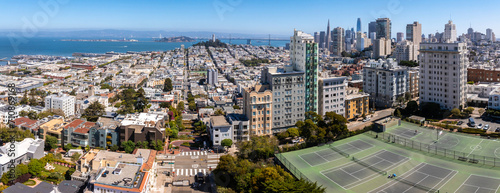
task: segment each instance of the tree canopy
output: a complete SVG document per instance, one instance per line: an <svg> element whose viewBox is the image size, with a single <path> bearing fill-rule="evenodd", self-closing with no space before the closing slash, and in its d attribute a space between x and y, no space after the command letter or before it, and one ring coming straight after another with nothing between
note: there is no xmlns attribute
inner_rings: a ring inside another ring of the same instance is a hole
<svg viewBox="0 0 500 193"><path fill-rule="evenodd" d="M88 108L84 110L84 113L82 114L82 118L86 118L88 120L86 121L96 122L100 116L101 117L105 112L105 106L101 104L97 101L94 101L94 102L90 104Z"/></svg>

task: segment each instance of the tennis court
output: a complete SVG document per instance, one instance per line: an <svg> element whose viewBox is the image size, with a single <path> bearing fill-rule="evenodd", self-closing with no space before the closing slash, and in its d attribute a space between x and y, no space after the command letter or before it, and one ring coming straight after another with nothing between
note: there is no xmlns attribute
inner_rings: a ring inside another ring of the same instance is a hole
<svg viewBox="0 0 500 193"><path fill-rule="evenodd" d="M341 158L346 156L338 152L337 152L330 148L326 149L304 154L298 156L301 158L312 167L315 166L334 161ZM340 145L333 147L343 152L347 154L347 155L352 154L354 154L370 148L374 146L361 140L357 140L351 142Z"/></svg>
<svg viewBox="0 0 500 193"><path fill-rule="evenodd" d="M498 192L500 184L500 179L493 178L484 176L474 175L470 175L468 179L462 184L456 192L457 193L468 193L472 192L477 193L493 193Z"/></svg>
<svg viewBox="0 0 500 193"><path fill-rule="evenodd" d="M357 185L364 183L368 178L381 174L386 175L385 170L396 167L400 164L408 160L409 158L402 156L396 154L385 150L382 150L358 161L353 162L346 165L335 168L322 171L320 173L331 180L333 182L345 189L353 188L351 187Z"/></svg>
<svg viewBox="0 0 500 193"><path fill-rule="evenodd" d="M421 163L411 170L405 173L398 177L393 181L383 185L371 192L397 193L408 192L416 193L423 192L437 192L440 187L444 184L448 182L452 177L459 172L452 170L424 163Z"/></svg>

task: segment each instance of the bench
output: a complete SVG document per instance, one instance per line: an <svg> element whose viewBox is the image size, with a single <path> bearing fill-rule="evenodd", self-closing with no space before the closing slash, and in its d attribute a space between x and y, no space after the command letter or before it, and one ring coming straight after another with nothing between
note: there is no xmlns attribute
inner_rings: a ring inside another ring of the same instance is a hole
<svg viewBox="0 0 500 193"><path fill-rule="evenodd" d="M467 161L469 159L465 157L458 157L458 160L463 161Z"/></svg>
<svg viewBox="0 0 500 193"><path fill-rule="evenodd" d="M478 160L476 159L469 159L469 162L472 163L477 164L478 162Z"/></svg>

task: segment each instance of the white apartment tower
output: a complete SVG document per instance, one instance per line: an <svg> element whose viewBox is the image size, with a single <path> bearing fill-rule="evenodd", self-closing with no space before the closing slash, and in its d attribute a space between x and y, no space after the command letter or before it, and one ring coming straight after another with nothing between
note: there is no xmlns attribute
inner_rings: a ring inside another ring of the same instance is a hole
<svg viewBox="0 0 500 193"><path fill-rule="evenodd" d="M344 113L345 105L344 107L347 84L347 77L327 77L319 79L319 115L325 115L326 112L334 112L345 117L345 111Z"/></svg>
<svg viewBox="0 0 500 193"><path fill-rule="evenodd" d="M466 43L420 43L420 103L431 102L438 103L443 109L464 108L466 104L466 86L468 59L467 56L467 47Z"/></svg>
<svg viewBox="0 0 500 193"><path fill-rule="evenodd" d="M393 55L394 55L398 63L402 61L417 61L418 59L418 51L419 47L412 42L410 41L406 41L406 40L397 44Z"/></svg>
<svg viewBox="0 0 500 193"><path fill-rule="evenodd" d="M409 91L409 79L408 68L404 67L398 66L397 62L393 59L389 59L385 60L379 59L378 61L370 60L367 65L363 69L363 92L370 94L370 100L374 102L376 106L383 107L391 107L396 104L398 97L404 97L405 93Z"/></svg>
<svg viewBox="0 0 500 193"><path fill-rule="evenodd" d="M453 43L453 42L457 41L456 25L450 20L449 20L447 24L445 24L445 29L444 33L443 42L449 42Z"/></svg>
<svg viewBox="0 0 500 193"><path fill-rule="evenodd" d="M66 95L60 96L54 95L50 95L45 98L45 107L51 109L61 109L64 113L66 117L75 115L75 97Z"/></svg>

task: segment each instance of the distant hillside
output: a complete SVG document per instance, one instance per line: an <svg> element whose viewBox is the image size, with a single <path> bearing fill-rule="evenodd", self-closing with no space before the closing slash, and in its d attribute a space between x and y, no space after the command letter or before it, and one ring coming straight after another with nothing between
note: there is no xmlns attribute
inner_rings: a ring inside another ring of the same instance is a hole
<svg viewBox="0 0 500 193"><path fill-rule="evenodd" d="M197 40L194 39L189 37L183 36L180 36L176 37L172 37L157 39L153 40L156 42L193 42Z"/></svg>

